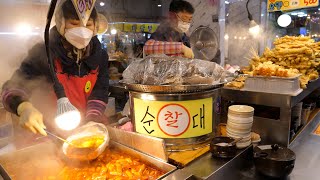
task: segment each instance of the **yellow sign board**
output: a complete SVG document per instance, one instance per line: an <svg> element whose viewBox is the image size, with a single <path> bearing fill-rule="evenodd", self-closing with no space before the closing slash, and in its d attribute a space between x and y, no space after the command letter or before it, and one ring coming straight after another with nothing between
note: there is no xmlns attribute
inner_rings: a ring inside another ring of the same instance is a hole
<svg viewBox="0 0 320 180"><path fill-rule="evenodd" d="M152 33L157 29L158 25L159 24L146 24L130 23L125 23L124 26L124 31L127 32L147 32Z"/></svg>
<svg viewBox="0 0 320 180"><path fill-rule="evenodd" d="M305 8L310 7L315 7L319 5L319 0L268 0L268 12L280 11L284 11L288 10Z"/></svg>
<svg viewBox="0 0 320 180"><path fill-rule="evenodd" d="M96 0L72 0L74 6L77 12L79 19L85 27L90 17L91 13L94 8L94 7Z"/></svg>
<svg viewBox="0 0 320 180"><path fill-rule="evenodd" d="M213 98L208 98L196 100L180 101L159 101L143 100L134 98L134 115L136 132L152 136L163 138L187 138L200 136L208 134L212 132L213 118Z"/></svg>

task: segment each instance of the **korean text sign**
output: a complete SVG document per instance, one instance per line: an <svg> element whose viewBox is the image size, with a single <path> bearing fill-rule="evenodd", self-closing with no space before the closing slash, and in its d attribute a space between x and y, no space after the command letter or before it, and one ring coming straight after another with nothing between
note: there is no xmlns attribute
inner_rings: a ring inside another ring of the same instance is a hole
<svg viewBox="0 0 320 180"><path fill-rule="evenodd" d="M195 137L211 133L212 132L213 104L213 99L209 98L196 100L180 101L155 101L143 100L134 98L134 107L135 127L137 132L148 135L163 138L186 138Z"/></svg>
<svg viewBox="0 0 320 180"><path fill-rule="evenodd" d="M284 11L288 10L305 8L310 7L315 7L319 5L319 0L268 0L268 12L280 11Z"/></svg>

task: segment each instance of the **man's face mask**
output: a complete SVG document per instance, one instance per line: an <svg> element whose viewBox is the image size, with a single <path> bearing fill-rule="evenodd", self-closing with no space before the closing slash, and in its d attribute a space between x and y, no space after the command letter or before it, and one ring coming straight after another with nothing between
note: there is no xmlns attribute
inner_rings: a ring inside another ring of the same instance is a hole
<svg viewBox="0 0 320 180"><path fill-rule="evenodd" d="M190 23L184 22L179 20L178 23L178 29L185 33L188 31L190 27Z"/></svg>
<svg viewBox="0 0 320 180"><path fill-rule="evenodd" d="M178 26L177 26L180 31L185 33L189 30L192 18L192 14L184 13L184 17L183 15L176 14L176 15L178 19Z"/></svg>
<svg viewBox="0 0 320 180"><path fill-rule="evenodd" d="M70 43L75 47L78 49L82 49L86 47L89 43L91 40L93 36L93 31L85 27L73 27L75 28L66 29L65 33L64 37L65 35L66 40Z"/></svg>

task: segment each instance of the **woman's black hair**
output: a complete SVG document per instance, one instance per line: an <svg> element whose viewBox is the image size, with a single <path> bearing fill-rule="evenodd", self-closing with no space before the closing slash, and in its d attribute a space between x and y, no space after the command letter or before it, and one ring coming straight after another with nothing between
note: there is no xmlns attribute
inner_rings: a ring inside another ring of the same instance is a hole
<svg viewBox="0 0 320 180"><path fill-rule="evenodd" d="M169 11L172 12L177 13L182 12L186 12L192 14L193 14L195 10L194 9L192 5L188 2L183 0L173 0L170 4Z"/></svg>
<svg viewBox="0 0 320 180"><path fill-rule="evenodd" d="M75 19L79 20L79 18L76 11L74 6L71 0L67 0L67 2L66 0L62 6L63 17L66 19ZM93 18L91 19L96 20L98 16L96 9L95 7L92 11L90 18Z"/></svg>

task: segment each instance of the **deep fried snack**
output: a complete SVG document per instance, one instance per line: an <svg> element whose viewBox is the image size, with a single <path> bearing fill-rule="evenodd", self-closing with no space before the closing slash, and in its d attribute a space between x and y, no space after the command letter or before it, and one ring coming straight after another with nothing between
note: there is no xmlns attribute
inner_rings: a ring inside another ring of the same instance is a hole
<svg viewBox="0 0 320 180"><path fill-rule="evenodd" d="M308 84L309 80L313 80L319 78L319 75L317 71L320 67L320 42L314 42L314 40L309 37L297 36L299 37L291 36L284 36L286 37L279 38L274 41L275 48L273 49L266 48L262 56L254 55L250 62L250 67L253 75L272 76L288 77L292 77L298 74L302 75L300 78L300 83L302 88L306 88L306 84Z"/></svg>

